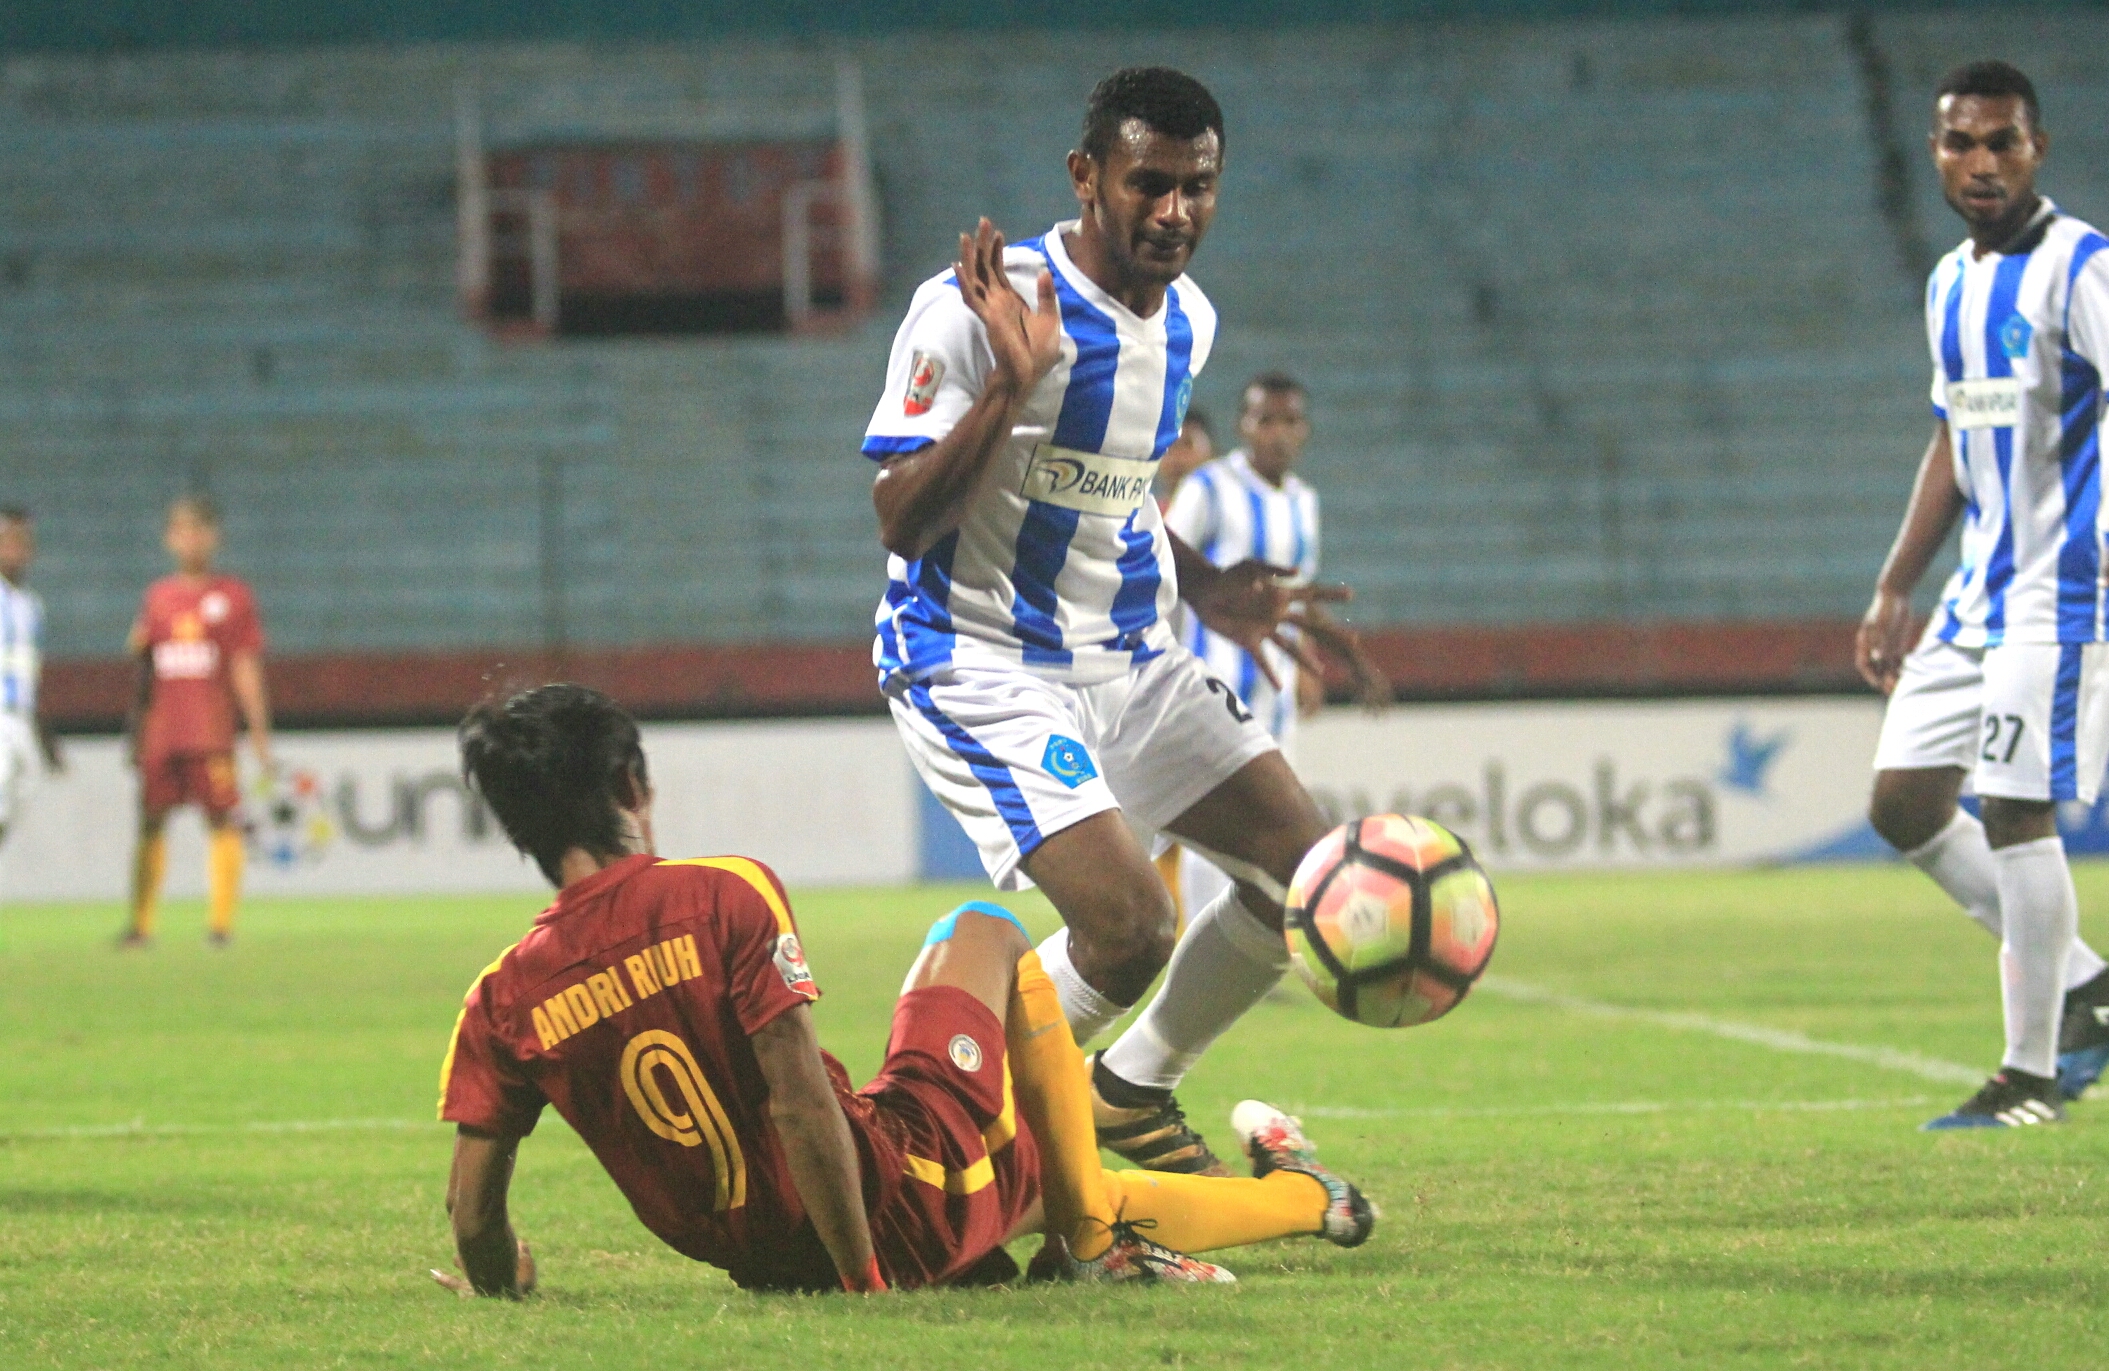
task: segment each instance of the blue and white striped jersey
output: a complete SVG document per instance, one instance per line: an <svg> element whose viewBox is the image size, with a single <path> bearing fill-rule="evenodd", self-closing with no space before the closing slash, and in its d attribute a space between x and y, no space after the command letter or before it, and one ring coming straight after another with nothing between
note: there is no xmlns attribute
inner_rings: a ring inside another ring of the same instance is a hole
<svg viewBox="0 0 2109 1371"><path fill-rule="evenodd" d="M42 601L33 591L0 578L0 712L34 718L41 670L41 649L44 615Z"/></svg>
<svg viewBox="0 0 2109 1371"><path fill-rule="evenodd" d="M1925 311L1933 364L1933 412L1949 426L1957 482L1967 502L1959 566L1944 588L1935 619L1938 638L1969 649L2015 643L2084 643L2104 640L2103 520L2099 425L2103 409L2102 371L2109 358L2109 239L2088 224L2062 214L2047 200L2014 252L1977 255L1968 241L1941 259L1930 277Z"/></svg>
<svg viewBox="0 0 2109 1371"><path fill-rule="evenodd" d="M888 590L876 614L875 660L883 683L923 677L950 664L1006 664L1082 685L1111 679L1162 652L1174 640L1165 620L1177 604L1176 574L1151 486L1159 457L1175 439L1215 335L1216 311L1191 279L1180 277L1153 318L1141 319L1090 281L1070 260L1061 242L1072 221L1004 252L1011 283L1028 302L1036 302L1038 273L1052 272L1062 315L1060 358L1031 397L961 526L914 562L890 557ZM978 397L994 364L982 324L966 306L949 271L919 287L893 343L887 381L863 443L863 453L878 460L931 445L950 431Z"/></svg>
<svg viewBox="0 0 2109 1371"><path fill-rule="evenodd" d="M1253 558L1295 571L1294 582L1306 585L1317 578L1321 524L1317 494L1292 471L1278 488L1253 471L1247 454L1240 449L1201 466L1181 485L1164 517L1170 530L1217 566L1228 566ZM1195 616L1187 614L1182 625L1187 645L1213 673L1235 688L1239 696L1278 740L1289 735L1296 717L1297 663L1276 647L1266 647L1268 663L1282 682L1280 692L1270 685L1250 654L1237 644L1203 627Z"/></svg>

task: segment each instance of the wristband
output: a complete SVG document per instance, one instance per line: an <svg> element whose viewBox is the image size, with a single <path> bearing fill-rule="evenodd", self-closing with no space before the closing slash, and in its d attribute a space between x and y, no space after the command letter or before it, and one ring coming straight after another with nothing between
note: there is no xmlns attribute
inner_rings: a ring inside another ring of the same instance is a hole
<svg viewBox="0 0 2109 1371"><path fill-rule="evenodd" d="M856 1277L844 1275L840 1278L844 1290L851 1293L884 1293L889 1289L882 1274L875 1254L868 1258L866 1270Z"/></svg>

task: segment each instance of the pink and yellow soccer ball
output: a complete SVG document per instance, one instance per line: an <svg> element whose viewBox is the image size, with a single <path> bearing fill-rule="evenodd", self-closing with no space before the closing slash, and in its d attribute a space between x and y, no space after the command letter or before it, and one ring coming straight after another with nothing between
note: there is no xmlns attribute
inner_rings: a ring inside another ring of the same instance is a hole
<svg viewBox="0 0 2109 1371"><path fill-rule="evenodd" d="M1294 968L1320 1001L1344 1017L1369 1026L1398 1027L1428 1023L1457 1006L1486 967L1498 935L1499 913L1493 886L1462 839L1427 819L1389 814L1354 820L1333 830L1304 856L1285 898L1285 934Z"/></svg>

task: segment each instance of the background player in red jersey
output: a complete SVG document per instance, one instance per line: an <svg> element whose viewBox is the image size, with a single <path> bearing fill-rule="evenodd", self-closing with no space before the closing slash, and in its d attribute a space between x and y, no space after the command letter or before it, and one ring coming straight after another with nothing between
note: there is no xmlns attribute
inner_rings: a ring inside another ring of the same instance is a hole
<svg viewBox="0 0 2109 1371"><path fill-rule="evenodd" d="M163 540L177 570L148 587L127 648L140 659L140 692L131 732L133 758L141 776L140 827L133 872L131 925L120 941L125 946L145 946L153 935L166 863L165 820L172 809L187 803L201 806L209 826L210 941L224 945L231 936L244 864L244 837L232 820L240 798L234 754L236 711L241 712L258 763L270 765L270 723L263 669L263 637L252 593L240 579L213 571L220 535L217 511L203 496L183 496L170 506Z"/></svg>
<svg viewBox="0 0 2109 1371"><path fill-rule="evenodd" d="M1042 1227L1054 1237L1036 1264L1050 1279L1220 1281L1229 1273L1139 1236L1146 1220L1164 1240L1196 1250L1309 1232L1352 1246L1367 1237L1374 1213L1353 1187L1319 1167L1293 1119L1253 1101L1239 1107L1256 1177L1225 1179L1100 1170L1083 1060L1022 925L999 906L971 903L939 920L906 980L882 1072L860 1091L817 1042L809 1007L818 996L784 892L768 868L739 856L663 862L651 854L651 794L635 723L606 697L580 686L550 685L477 709L463 726L464 769L516 845L560 888L555 904L470 987L441 1076L441 1118L459 1126L447 1198L463 1277L432 1273L456 1292L519 1295L534 1285L534 1262L508 1221L508 1198L517 1146L550 1103L589 1145L648 1228L684 1255L725 1268L744 1288L858 1290L1001 1281L1017 1275L1003 1242Z"/></svg>

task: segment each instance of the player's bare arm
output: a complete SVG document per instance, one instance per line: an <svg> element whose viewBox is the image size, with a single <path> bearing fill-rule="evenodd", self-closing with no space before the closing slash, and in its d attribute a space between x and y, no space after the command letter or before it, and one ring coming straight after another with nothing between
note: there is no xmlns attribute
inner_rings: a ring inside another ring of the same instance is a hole
<svg viewBox="0 0 2109 1371"><path fill-rule="evenodd" d="M1280 683L1267 663L1261 646L1271 642L1309 671L1322 670L1309 648L1294 635L1282 632L1284 624L1311 632L1306 606L1329 602L1346 602L1352 598L1352 589L1339 584L1293 585L1286 582L1296 572L1251 558L1221 569L1167 530L1177 572L1181 597L1189 603L1205 626L1244 647L1277 690Z"/></svg>
<svg viewBox="0 0 2109 1371"><path fill-rule="evenodd" d="M271 760L271 720L261 654L254 652L239 652L233 655L229 663L229 679L246 723L252 748L259 763L268 766Z"/></svg>
<svg viewBox="0 0 2109 1371"><path fill-rule="evenodd" d="M783 1146L786 1162L801 1200L846 1289L857 1292L883 1291L862 1193L859 1165L852 1136L820 1052L809 1009L802 1005L788 1009L753 1035L751 1046L769 1089L769 1117Z"/></svg>
<svg viewBox="0 0 2109 1371"><path fill-rule="evenodd" d="M1035 386L1052 369L1059 355L1060 317L1052 276L1044 270L1039 276L1037 307L1029 306L1011 284L1003 266L1004 238L985 217L971 236L962 233L954 270L963 301L983 324L995 364L985 388L955 428L932 446L888 459L875 476L872 499L879 518L882 544L892 553L913 561L960 524L991 462L1009 436Z"/></svg>
<svg viewBox="0 0 2109 1371"><path fill-rule="evenodd" d="M1920 465L1905 515L1878 576L1875 592L1856 634L1855 659L1860 674L1870 685L1886 694L1893 690L1910 646L1911 596L1965 508L1963 495L1956 485L1949 429L1944 421L1937 424Z"/></svg>
<svg viewBox="0 0 2109 1371"><path fill-rule="evenodd" d="M137 767L140 759L141 732L152 699L154 670L143 621L134 622L127 638L126 652L136 659L135 689L127 711L124 731L127 764Z"/></svg>
<svg viewBox="0 0 2109 1371"><path fill-rule="evenodd" d="M531 1251L512 1229L507 1207L519 1137L492 1133L463 1126L458 1130L446 1202L456 1240L460 1276L433 1270L434 1280L460 1295L519 1298L532 1292L537 1280Z"/></svg>

